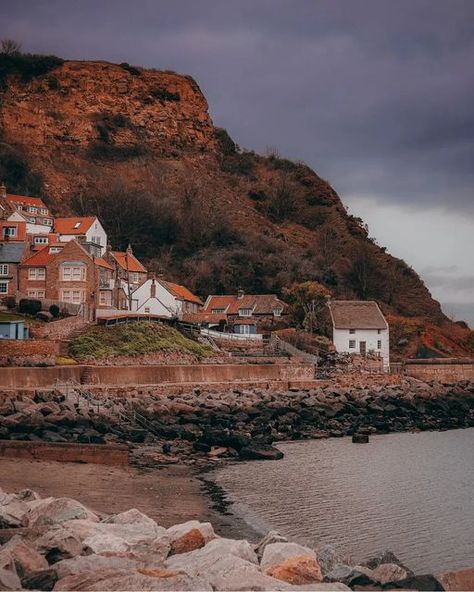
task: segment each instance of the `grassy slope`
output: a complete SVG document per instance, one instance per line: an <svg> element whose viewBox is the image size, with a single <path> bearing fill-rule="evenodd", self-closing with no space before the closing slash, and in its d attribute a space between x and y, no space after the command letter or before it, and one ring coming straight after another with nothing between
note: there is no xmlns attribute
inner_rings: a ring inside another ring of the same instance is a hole
<svg viewBox="0 0 474 592"><path fill-rule="evenodd" d="M213 353L210 348L185 337L177 330L169 326L153 322L144 321L135 323L115 325L111 327L97 326L93 327L83 334L79 336L70 343L69 350L70 355L78 360L92 358L100 358L120 356L137 356L141 354L146 354L160 352L174 352L193 355L199 358L208 357Z"/></svg>

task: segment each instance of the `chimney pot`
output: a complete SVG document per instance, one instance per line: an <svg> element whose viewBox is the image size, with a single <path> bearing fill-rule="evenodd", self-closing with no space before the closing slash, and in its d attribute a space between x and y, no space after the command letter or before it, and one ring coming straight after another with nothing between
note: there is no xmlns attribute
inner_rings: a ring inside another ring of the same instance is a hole
<svg viewBox="0 0 474 592"><path fill-rule="evenodd" d="M243 299L243 298L245 294L245 292L241 289L239 289L237 295L238 299Z"/></svg>
<svg viewBox="0 0 474 592"><path fill-rule="evenodd" d="M6 187L4 183L2 182L0 186L0 197L2 198L6 198Z"/></svg>

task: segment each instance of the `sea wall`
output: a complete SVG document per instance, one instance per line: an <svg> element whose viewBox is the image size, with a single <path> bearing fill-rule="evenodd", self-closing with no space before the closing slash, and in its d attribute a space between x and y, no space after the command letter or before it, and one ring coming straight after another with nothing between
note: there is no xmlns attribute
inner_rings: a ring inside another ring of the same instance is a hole
<svg viewBox="0 0 474 592"><path fill-rule="evenodd" d="M70 462L76 462L111 465L127 465L129 455L127 446L115 444L104 444L100 445L88 444L56 443L52 442L20 441L0 440L0 457L9 457L47 461Z"/></svg>
<svg viewBox="0 0 474 592"><path fill-rule="evenodd" d="M165 383L187 383L198 384L249 381L310 381L314 379L314 366L307 364L201 364L197 365L117 366L113 367L93 366L61 366L49 368L28 368L14 367L0 368L0 384L3 389L32 388L53 386L59 381L65 381L72 380L83 384L126 385L158 384Z"/></svg>
<svg viewBox="0 0 474 592"><path fill-rule="evenodd" d="M405 374L421 380L433 380L444 383L453 383L464 380L474 380L474 361L467 359L440 359L407 360L404 365L404 372Z"/></svg>
<svg viewBox="0 0 474 592"><path fill-rule="evenodd" d="M56 357L59 352L59 344L55 341L36 339L29 339L25 340L0 340L0 366L27 366L40 365L53 366L56 361Z"/></svg>

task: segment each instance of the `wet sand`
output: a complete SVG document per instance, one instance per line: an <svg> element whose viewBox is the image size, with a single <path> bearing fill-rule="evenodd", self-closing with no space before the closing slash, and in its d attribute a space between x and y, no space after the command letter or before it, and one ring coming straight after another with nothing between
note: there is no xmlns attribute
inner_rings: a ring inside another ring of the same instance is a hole
<svg viewBox="0 0 474 592"><path fill-rule="evenodd" d="M154 519L160 525L166 527L193 519L212 522L216 532L222 536L255 540L259 537L245 522L228 512L222 502L219 491L206 486L200 478L199 474L189 467L181 465L174 465L146 471L130 467L117 467L89 464L48 462L9 458L0 458L0 486L4 491L12 492L25 488L30 488L38 492L41 496L70 497L79 501L97 511L107 513L115 513L135 508Z"/></svg>

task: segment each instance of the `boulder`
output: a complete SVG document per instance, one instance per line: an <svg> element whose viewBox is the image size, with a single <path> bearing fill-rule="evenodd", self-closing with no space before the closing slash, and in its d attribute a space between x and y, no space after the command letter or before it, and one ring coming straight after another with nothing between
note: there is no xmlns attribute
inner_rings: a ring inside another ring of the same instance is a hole
<svg viewBox="0 0 474 592"><path fill-rule="evenodd" d="M344 565L347 563L344 556L339 552L335 546L328 544L319 544L315 549L316 556L319 564L324 575L329 572L337 565Z"/></svg>
<svg viewBox="0 0 474 592"><path fill-rule="evenodd" d="M36 571L49 568L48 564L46 560L37 550L25 543L20 536L13 536L0 550L0 568L3 568L13 561L18 575L21 579L26 576Z"/></svg>
<svg viewBox="0 0 474 592"><path fill-rule="evenodd" d="M104 521L105 523L120 524L132 524L136 526L143 526L149 529L154 529L158 526L155 521L136 509L130 509L130 510L114 515L110 517Z"/></svg>
<svg viewBox="0 0 474 592"><path fill-rule="evenodd" d="M103 533L99 533L87 538L83 542L84 552L89 553L100 553L104 552L119 553L127 552L131 546L124 539L111 534Z"/></svg>
<svg viewBox="0 0 474 592"><path fill-rule="evenodd" d="M336 564L325 576L325 581L330 582L340 582L350 586L358 585L359 586L371 585L376 581L372 574L371 570L365 567L359 566L353 567L343 564Z"/></svg>
<svg viewBox="0 0 474 592"><path fill-rule="evenodd" d="M25 526L33 527L54 525L63 523L70 520L79 519L83 519L95 522L99 522L99 517L80 503L70 498L50 498L47 500L41 500L36 506L31 508L25 516L23 522Z"/></svg>
<svg viewBox="0 0 474 592"><path fill-rule="evenodd" d="M451 591L474 590L474 568L447 572L437 576L437 578L446 591Z"/></svg>
<svg viewBox="0 0 474 592"><path fill-rule="evenodd" d="M77 556L72 558L63 560L56 563L54 567L57 575L58 580L70 575L76 575L88 571L93 571L115 569L119 571L126 569L132 569L143 566L144 562L137 558L133 558L122 553L115 554L97 554Z"/></svg>
<svg viewBox="0 0 474 592"><path fill-rule="evenodd" d="M19 578L16 572L9 570L0 568L0 591L11 591L22 590L22 586Z"/></svg>
<svg viewBox="0 0 474 592"><path fill-rule="evenodd" d="M70 558L81 554L83 547L82 541L65 527L58 525L37 538L33 543L38 552L45 556L49 564L55 563L60 560Z"/></svg>
<svg viewBox="0 0 474 592"><path fill-rule="evenodd" d="M399 565L392 563L382 563L371 572L374 581L378 582L382 585L406 579L409 575L406 569L405 569Z"/></svg>
<svg viewBox="0 0 474 592"><path fill-rule="evenodd" d="M280 580L293 584L300 585L316 583L322 581L322 573L315 552L308 548L294 543L274 543L266 545L261 560L261 568L265 574Z"/></svg>
<svg viewBox="0 0 474 592"><path fill-rule="evenodd" d="M202 547L217 537L212 526L210 523L201 523L197 520L193 520L170 527L167 531L171 544L171 554L177 554L186 553Z"/></svg>
<svg viewBox="0 0 474 592"><path fill-rule="evenodd" d="M243 447L239 450L239 457L244 460L278 460L284 457L284 453L272 446L268 445L251 445Z"/></svg>
<svg viewBox="0 0 474 592"><path fill-rule="evenodd" d="M272 530L267 533L258 543L255 547L255 550L260 561L261 559L265 548L268 544L277 543L288 542L288 540L277 532Z"/></svg>
<svg viewBox="0 0 474 592"><path fill-rule="evenodd" d="M4 497L4 505L0 499L0 528L8 528L21 527L24 517L28 511L28 507L26 503L21 500L15 498L15 496Z"/></svg>
<svg viewBox="0 0 474 592"><path fill-rule="evenodd" d="M54 568L46 569L34 572L24 577L21 581L23 588L30 590L37 590L48 591L52 590L58 578L56 572Z"/></svg>
<svg viewBox="0 0 474 592"><path fill-rule="evenodd" d="M184 590L191 591L212 591L213 589L207 581L201 577L189 575L183 572L161 569L138 568L138 569L118 571L114 569L108 569L85 572L81 574L67 576L57 581L54 590L63 591L100 591L104 590L113 591L168 591Z"/></svg>

